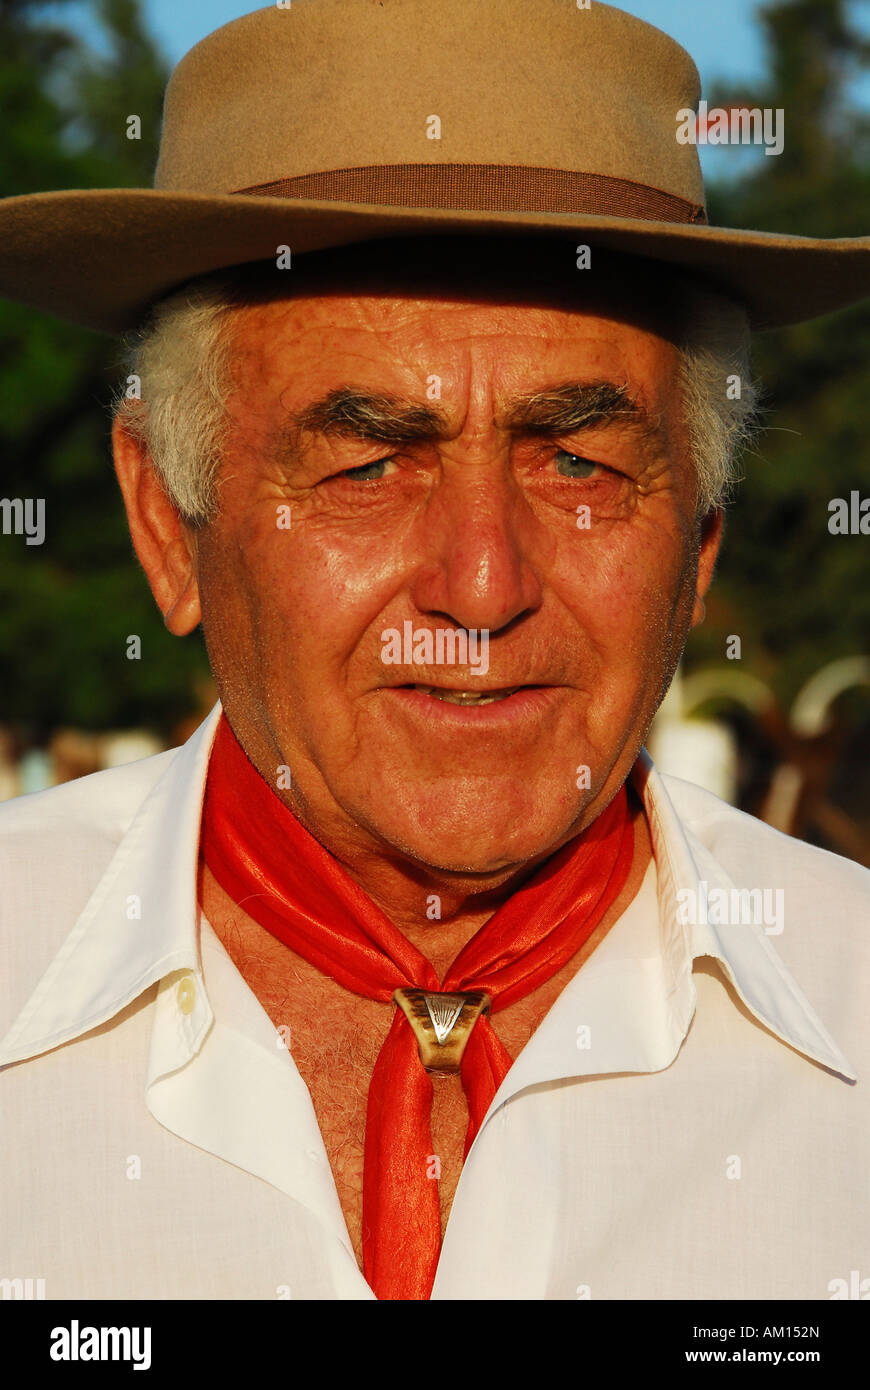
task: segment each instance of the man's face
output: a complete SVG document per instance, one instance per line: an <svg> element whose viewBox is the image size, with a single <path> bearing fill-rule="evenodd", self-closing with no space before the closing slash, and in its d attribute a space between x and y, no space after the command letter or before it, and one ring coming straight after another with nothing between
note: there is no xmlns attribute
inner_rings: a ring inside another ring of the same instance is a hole
<svg viewBox="0 0 870 1390"><path fill-rule="evenodd" d="M459 294L332 291L256 303L233 311L238 369L222 475L219 517L197 534L197 575L206 642L227 715L253 762L276 790L279 765L291 768L292 789L283 793L305 823L329 840L443 869L488 873L549 854L599 814L628 772L672 673L692 619L699 570L694 477L680 413L677 352L655 315L637 313L638 284L597 279L596 297L572 307L511 301L509 290L484 301ZM488 663L427 665L417 664L384 637L461 629L488 636ZM428 692L432 689L515 693L478 706L454 703ZM378 398L345 406L343 426L336 426L336 391ZM716 549L712 533L702 540L702 580L706 588ZM549 411L527 398L548 392ZM621 387L628 410L613 414ZM384 423L385 402L400 424Z"/></svg>

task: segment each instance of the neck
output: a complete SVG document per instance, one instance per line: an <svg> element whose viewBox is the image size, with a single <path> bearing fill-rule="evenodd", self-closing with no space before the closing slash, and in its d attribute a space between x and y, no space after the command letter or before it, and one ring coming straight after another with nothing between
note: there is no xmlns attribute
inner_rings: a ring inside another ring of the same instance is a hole
<svg viewBox="0 0 870 1390"><path fill-rule="evenodd" d="M243 855L233 866L234 816L242 843L248 835L251 854L259 860L279 826L284 837L276 843L276 866L283 862L285 873L294 874L294 840L303 862L320 863L328 893L337 893L333 910L344 912L347 899L340 880L330 876L327 861L330 857L371 901L399 933L437 968L450 963L488 920L545 864L579 833L569 831L535 857L487 871L447 870L421 861L371 833L365 825L348 824L348 817L315 814L295 781L291 796L276 795L257 760L244 750L227 722L221 724L210 764L204 816L208 823L208 844L214 847L224 836L227 886L238 895L253 881ZM645 813L630 783L618 817L623 827L632 829L633 851L627 879L605 914L608 924L616 920L639 886L652 856ZM607 826L614 819L608 811Z"/></svg>
<svg viewBox="0 0 870 1390"><path fill-rule="evenodd" d="M381 851L332 842L303 820L309 830L414 946L433 963L439 973L500 907L562 846L563 840L536 858L489 874L443 871L408 859L388 848ZM611 926L636 894L652 857L652 847L643 804L629 783L629 808L634 830L634 856L628 881L601 926Z"/></svg>
<svg viewBox="0 0 870 1390"><path fill-rule="evenodd" d="M515 874L497 888L477 893L471 888L451 906L450 915L422 922L419 913L406 906L401 914L389 898L374 899L407 938L431 963L439 978L443 978L455 957L532 869L527 866L522 874ZM258 981L261 989L274 968L278 970L286 952L267 932L235 905L201 861L199 875L199 900L207 920L249 979ZM573 962L572 969L578 969L627 908L637 893L653 855L646 818L640 805L632 797L631 808L635 838L633 861L628 879L617 898ZM390 889L379 879L378 889L386 894ZM358 875L353 875L368 893L370 888Z"/></svg>

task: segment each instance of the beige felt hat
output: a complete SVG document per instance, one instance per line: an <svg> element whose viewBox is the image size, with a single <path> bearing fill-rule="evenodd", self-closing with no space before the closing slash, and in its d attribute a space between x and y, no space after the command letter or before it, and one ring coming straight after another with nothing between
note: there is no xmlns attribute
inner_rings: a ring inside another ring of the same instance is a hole
<svg viewBox="0 0 870 1390"><path fill-rule="evenodd" d="M663 32L598 0L581 9L573 0L287 0L227 24L194 47L176 67L168 87L155 189L60 191L9 198L0 203L0 294L98 329L117 332L134 326L150 303L188 279L236 264L275 258L280 245L297 254L385 237L448 233L551 238L553 256L573 266L578 242L652 258L702 276L745 304L756 327L781 325L833 311L870 294L870 237L828 240L707 226L697 146L677 140L678 111L698 107L698 73L689 55Z"/></svg>

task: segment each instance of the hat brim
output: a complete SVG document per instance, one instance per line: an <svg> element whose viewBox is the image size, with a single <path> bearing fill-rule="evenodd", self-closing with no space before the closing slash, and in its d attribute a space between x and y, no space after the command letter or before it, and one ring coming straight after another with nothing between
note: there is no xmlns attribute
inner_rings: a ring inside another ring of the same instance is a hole
<svg viewBox="0 0 870 1390"><path fill-rule="evenodd" d="M665 262L706 279L745 306L754 329L781 327L843 308L870 295L870 237L827 240L764 232L606 216L529 212L488 212L418 208L260 196L174 193L144 189L112 189L39 193L4 199L0 205L0 295L96 330L117 334L135 327L151 304L188 279L238 264L275 258L278 246L289 245L293 255L384 237L455 233L496 236L527 235L578 237L595 246Z"/></svg>

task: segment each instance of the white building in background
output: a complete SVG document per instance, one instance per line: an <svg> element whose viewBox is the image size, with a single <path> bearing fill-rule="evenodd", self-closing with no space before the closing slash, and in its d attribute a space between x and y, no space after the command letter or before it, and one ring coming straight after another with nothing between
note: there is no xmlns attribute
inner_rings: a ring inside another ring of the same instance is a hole
<svg viewBox="0 0 870 1390"><path fill-rule="evenodd" d="M704 669L685 677L679 668L669 691L656 716L646 742L647 749L659 770L705 788L730 804L736 804L738 779L738 750L736 737L729 726L715 719L697 716L693 712L713 697L727 697L758 715L773 705L774 695L763 682L743 672L725 667Z"/></svg>
<svg viewBox="0 0 870 1390"><path fill-rule="evenodd" d="M732 804L736 803L738 760L737 742L731 728L715 720L695 716L693 712L714 697L735 702L761 722L774 713L774 694L763 681L737 669L710 667L684 677L679 669L651 728L646 747L660 770L704 787ZM870 688L870 657L862 654L828 662L808 680L795 698L788 716L788 725L799 749L802 742L809 747L833 725L835 703L842 693L856 687ZM794 748L784 753L773 774L761 815L768 824L792 834L794 819L806 779L806 767L793 760Z"/></svg>

